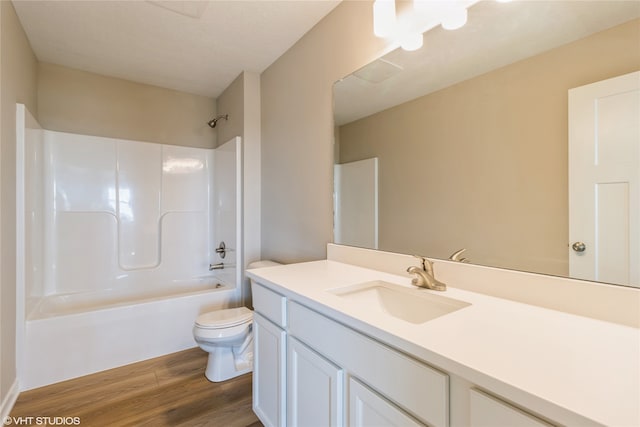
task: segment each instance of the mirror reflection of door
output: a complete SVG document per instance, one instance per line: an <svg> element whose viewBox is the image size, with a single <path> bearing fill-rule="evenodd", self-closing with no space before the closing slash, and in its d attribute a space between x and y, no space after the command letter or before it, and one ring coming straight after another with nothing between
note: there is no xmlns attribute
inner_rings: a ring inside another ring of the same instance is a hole
<svg viewBox="0 0 640 427"><path fill-rule="evenodd" d="M378 249L378 158L369 159L334 165L334 239L335 243L369 248Z"/></svg>
<svg viewBox="0 0 640 427"><path fill-rule="evenodd" d="M636 72L569 90L569 256L571 277L621 284L640 286L640 72Z"/></svg>

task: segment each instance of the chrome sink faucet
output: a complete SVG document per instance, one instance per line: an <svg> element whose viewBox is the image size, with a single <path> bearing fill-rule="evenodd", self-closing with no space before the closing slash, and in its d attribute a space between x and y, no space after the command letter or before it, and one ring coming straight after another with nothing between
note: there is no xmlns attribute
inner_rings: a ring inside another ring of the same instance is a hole
<svg viewBox="0 0 640 427"><path fill-rule="evenodd" d="M416 258L420 259L422 263L421 267L415 266L411 266L407 268L407 273L414 274L417 276L412 280L412 284L416 285L416 286L438 291L446 291L447 288L445 284L439 281L435 278L433 267L433 262L424 257L415 255Z"/></svg>

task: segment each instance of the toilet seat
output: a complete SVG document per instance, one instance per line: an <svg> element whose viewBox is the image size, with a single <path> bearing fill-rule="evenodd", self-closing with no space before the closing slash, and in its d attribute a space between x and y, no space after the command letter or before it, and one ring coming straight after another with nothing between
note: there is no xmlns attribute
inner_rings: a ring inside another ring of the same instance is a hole
<svg viewBox="0 0 640 427"><path fill-rule="evenodd" d="M220 329L229 328L251 322L253 315L252 311L245 307L240 307L231 309L217 310L199 315L196 320L195 323L198 328L205 329Z"/></svg>

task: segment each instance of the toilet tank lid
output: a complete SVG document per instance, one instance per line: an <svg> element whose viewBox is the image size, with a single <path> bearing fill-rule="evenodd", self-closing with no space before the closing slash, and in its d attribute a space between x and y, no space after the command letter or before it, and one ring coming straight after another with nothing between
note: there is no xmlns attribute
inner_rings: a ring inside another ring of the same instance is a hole
<svg viewBox="0 0 640 427"><path fill-rule="evenodd" d="M216 310L199 315L196 320L196 325L203 328L216 329L230 327L249 322L252 320L253 312L245 307L241 307L237 308Z"/></svg>
<svg viewBox="0 0 640 427"><path fill-rule="evenodd" d="M249 269L266 267L282 265L283 264L274 261L268 260L261 260L259 261L255 261L248 264Z"/></svg>

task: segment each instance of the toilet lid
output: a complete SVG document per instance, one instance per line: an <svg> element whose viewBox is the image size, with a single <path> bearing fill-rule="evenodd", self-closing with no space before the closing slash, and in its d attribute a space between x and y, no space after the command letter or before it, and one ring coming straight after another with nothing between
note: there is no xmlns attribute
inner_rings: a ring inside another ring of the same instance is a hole
<svg viewBox="0 0 640 427"><path fill-rule="evenodd" d="M196 320L196 325L202 328L216 329L234 326L251 321L253 313L252 311L245 307L217 310L199 315Z"/></svg>

